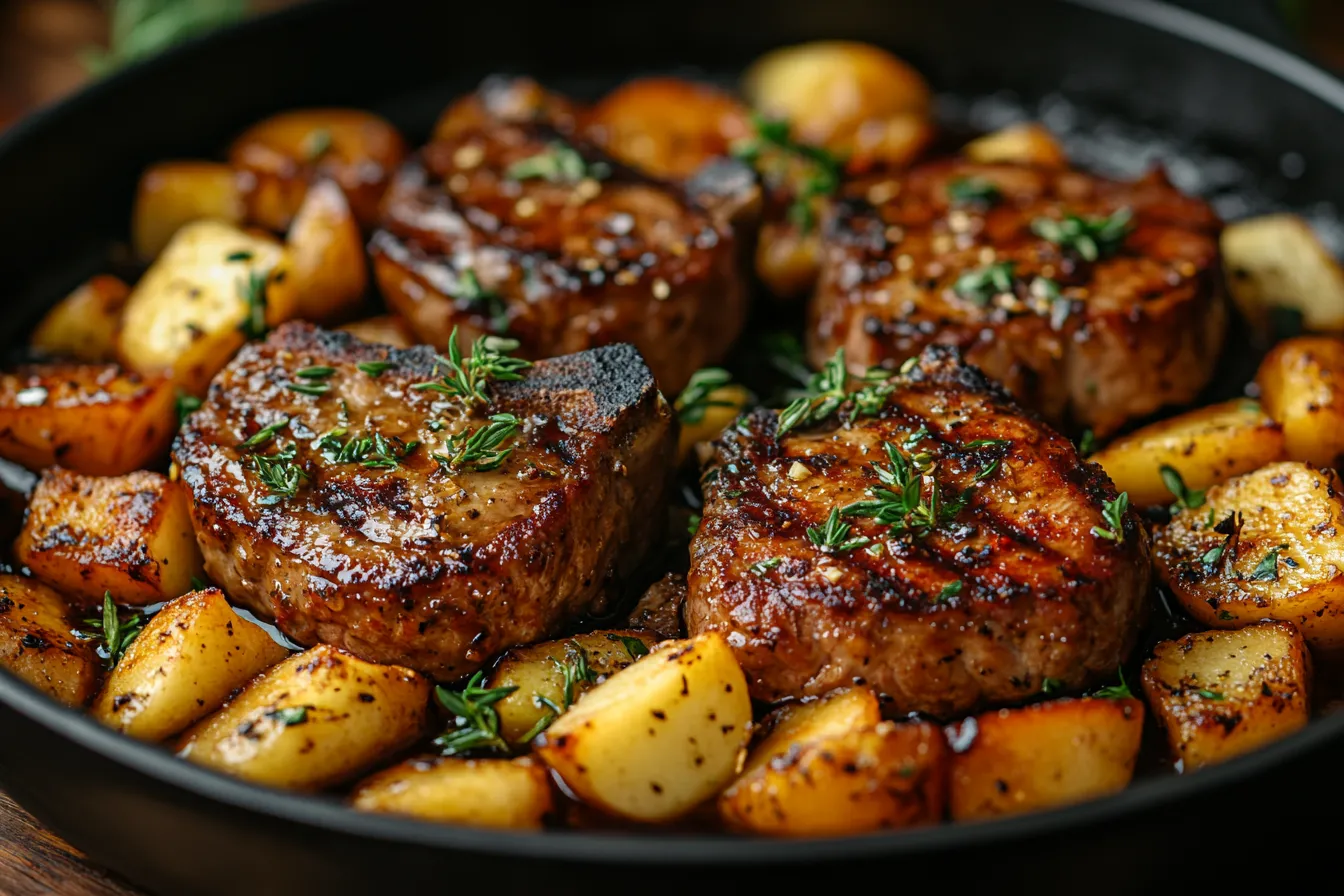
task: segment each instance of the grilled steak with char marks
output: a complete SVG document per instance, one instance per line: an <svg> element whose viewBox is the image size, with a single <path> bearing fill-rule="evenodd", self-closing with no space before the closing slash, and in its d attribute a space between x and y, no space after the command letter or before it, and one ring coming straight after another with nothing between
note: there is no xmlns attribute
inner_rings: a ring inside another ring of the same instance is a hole
<svg viewBox="0 0 1344 896"><path fill-rule="evenodd" d="M425 341L443 348L455 326L468 338L482 332L507 333L521 342L525 357L547 357L625 341L639 348L665 392L677 393L696 369L720 361L742 328L747 301L736 238L729 220L736 206L713 212L680 186L658 181L625 166L546 119L544 102L506 104L486 97L474 103L459 103L438 127L436 139L403 168L385 199L383 224L370 243L375 272L383 295ZM539 118L516 117L532 109Z"/></svg>
<svg viewBox="0 0 1344 896"><path fill-rule="evenodd" d="M953 347L927 348L874 414L859 416L852 401L822 424L776 437L779 416L771 410L754 411L724 433L705 478L705 508L692 549L685 616L690 633L723 632L735 648L759 700L816 695L861 680L892 697L895 709L948 716L988 705L1020 701L1042 692L1049 678L1068 690L1111 675L1131 650L1146 615L1150 576L1147 537L1132 511L1123 515L1119 541L1097 533L1114 531L1104 512L1117 493L1099 466L1081 460L1072 444L1020 408L981 372L961 363ZM888 498L886 517L878 516L878 497Z"/></svg>
<svg viewBox="0 0 1344 896"><path fill-rule="evenodd" d="M174 447L174 458L193 495L193 520L209 576L235 600L276 621L283 632L300 643L332 642L367 660L409 666L446 681L470 672L500 650L554 636L573 616L601 608L608 588L629 572L659 533L675 444L673 419L646 366L632 346L617 345L537 363L516 382L490 382L488 405L468 413L460 399L413 385L438 381L445 371L430 347L402 350L363 343L349 335L291 323L243 349L213 383L203 406L189 418ZM513 414L521 428L498 447L512 450L495 469L480 471L469 463L446 469L434 456L453 457L449 437L484 427L490 414ZM267 485L256 469L256 458L296 477L292 496Z"/></svg>
<svg viewBox="0 0 1344 896"><path fill-rule="evenodd" d="M816 365L844 346L855 373L875 364L894 368L930 343L949 343L1052 423L1091 429L1100 437L1164 406L1193 400L1210 378L1222 345L1226 316L1217 246L1221 223L1206 202L1179 194L1159 171L1135 183L1118 183L1076 171L971 163L954 159L921 165L900 178L870 180L849 185L825 231L821 279L809 313L809 354ZM1082 237L1059 237L1057 227L1078 228L1067 216L1081 217ZM1108 231L1101 223L1119 212Z"/></svg>

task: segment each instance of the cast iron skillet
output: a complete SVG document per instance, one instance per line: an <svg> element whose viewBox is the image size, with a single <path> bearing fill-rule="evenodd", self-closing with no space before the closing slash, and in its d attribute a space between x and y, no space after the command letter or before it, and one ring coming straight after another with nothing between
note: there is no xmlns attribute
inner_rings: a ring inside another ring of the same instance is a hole
<svg viewBox="0 0 1344 896"><path fill-rule="evenodd" d="M1151 0L825 0L687 0L667 9L611 0L582 4L543 0L484 3L325 0L209 37L119 75L20 125L0 141L0 193L5 206L0 275L9 302L0 325L0 344L16 341L49 303L101 264L112 241L123 233L137 172L156 158L211 155L245 124L276 110L310 103L375 107L419 138L446 100L492 70L528 72L553 83L602 85L624 74L692 65L726 74L773 45L823 37L853 37L887 45L915 63L939 89L978 93L1009 87L1028 97L1055 90L1216 147L1248 163L1265 191L1289 204L1344 200L1344 170L1332 164L1344 139L1344 85L1285 51L1220 24ZM160 894L346 894L615 888L627 893L693 888L907 885L928 874L957 889L1080 886L1100 894L1243 873L1255 846L1290 837L1293 855L1307 855L1329 829L1308 823L1303 809L1344 795L1333 754L1344 747L1344 714L1336 714L1261 752L1194 776L1149 778L1111 799L1018 819L834 840L786 842L669 834L496 833L354 814L330 799L301 797L247 785L197 768L105 729L0 673L0 784L49 826L100 862ZM1279 159L1291 150L1307 163L1295 180L1279 175Z"/></svg>

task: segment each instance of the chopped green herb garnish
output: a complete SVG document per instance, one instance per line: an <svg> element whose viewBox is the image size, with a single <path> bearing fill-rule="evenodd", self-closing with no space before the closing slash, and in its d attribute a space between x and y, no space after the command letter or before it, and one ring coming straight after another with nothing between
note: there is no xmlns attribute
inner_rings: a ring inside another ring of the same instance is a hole
<svg viewBox="0 0 1344 896"><path fill-rule="evenodd" d="M1093 535L1120 543L1124 543L1124 518L1129 506L1129 500L1127 492L1122 492L1116 499L1105 501L1103 505L1103 517L1108 527L1104 529L1096 526L1092 527L1091 531Z"/></svg>
<svg viewBox="0 0 1344 896"><path fill-rule="evenodd" d="M1170 509L1173 514L1182 509L1196 509L1205 505L1205 490L1189 490L1184 482L1180 472L1170 465L1162 464L1159 468L1160 475L1165 486L1177 499Z"/></svg>
<svg viewBox="0 0 1344 896"><path fill-rule="evenodd" d="M225 256L225 261L229 263L249 262L254 258L254 254L249 250L239 250L230 253Z"/></svg>
<svg viewBox="0 0 1344 896"><path fill-rule="evenodd" d="M1250 576L1251 581L1277 581L1279 577L1278 567L1279 553L1289 548L1285 543L1270 550L1268 554L1262 559Z"/></svg>
<svg viewBox="0 0 1344 896"><path fill-rule="evenodd" d="M237 289L239 297L246 303L246 313L238 328L247 339L259 339L266 335L267 290L271 272L251 269L246 277L237 279Z"/></svg>
<svg viewBox="0 0 1344 896"><path fill-rule="evenodd" d="M648 655L650 651L645 643L638 638L623 635L616 633L607 633L607 640L621 643L626 650L632 661L636 661L643 657Z"/></svg>
<svg viewBox="0 0 1344 896"><path fill-rule="evenodd" d="M335 373L335 368L328 366L311 366L298 370L294 376L304 379L320 380L328 378Z"/></svg>
<svg viewBox="0 0 1344 896"><path fill-rule="evenodd" d="M489 382L519 381L523 378L520 371L532 366L529 361L511 357L507 353L517 349L520 344L515 340L492 337L481 337L474 341L470 357L464 360L457 346L457 327L450 336L447 358L439 356L438 364L447 369L441 381L414 384L413 388L420 391L433 391L461 399L468 407L478 404L485 405L490 401L487 389Z"/></svg>
<svg viewBox="0 0 1344 896"><path fill-rule="evenodd" d="M1218 618L1223 621L1229 621L1235 618L1233 614L1228 611L1224 610L1219 612Z"/></svg>
<svg viewBox="0 0 1344 896"><path fill-rule="evenodd" d="M787 121L754 115L752 121L754 129L753 136L737 142L731 150L734 157L760 169L760 163L768 150L781 153L801 164L802 171L794 185L794 199L786 213L787 219L804 233L811 231L817 223L813 200L833 194L839 187L843 165L840 159L824 149L795 141L791 135L791 129Z"/></svg>
<svg viewBox="0 0 1344 896"><path fill-rule="evenodd" d="M484 472L497 469L513 451L512 447L506 448L500 447L507 441L515 436L520 429L521 421L514 415L505 413L492 415L487 423L469 433L459 433L449 437L446 443L449 454L433 454L434 459L448 472L470 469L479 472Z"/></svg>
<svg viewBox="0 0 1344 896"><path fill-rule="evenodd" d="M1133 694L1126 681L1122 669L1117 669L1117 673L1119 680L1119 684L1101 688L1094 692L1091 696L1099 698L1118 699L1129 699L1133 698Z"/></svg>
<svg viewBox="0 0 1344 896"><path fill-rule="evenodd" d="M960 177L948 182L946 190L949 201L955 205L975 205L987 207L996 204L1002 197L1001 190L993 183L981 177Z"/></svg>
<svg viewBox="0 0 1344 896"><path fill-rule="evenodd" d="M369 362L362 362L356 365L359 370L371 378L378 378L382 373L395 366L394 362L386 361L371 361Z"/></svg>
<svg viewBox="0 0 1344 896"><path fill-rule="evenodd" d="M839 508L833 507L827 519L821 526L809 526L806 533L810 542L827 553L844 553L869 543L871 539L866 537L848 538L851 526L841 521Z"/></svg>
<svg viewBox="0 0 1344 896"><path fill-rule="evenodd" d="M851 394L854 405L854 417L877 416L886 405L888 398L895 390L895 383L890 381L891 372L879 367L869 368L864 377L865 385Z"/></svg>
<svg viewBox="0 0 1344 896"><path fill-rule="evenodd" d="M474 674L462 690L456 691L440 686L435 689L436 701L454 716L452 729L436 738L434 742L446 757L476 752L507 754L510 749L499 733L499 717L493 705L517 690L516 686L485 689L480 686L485 673L481 671Z"/></svg>
<svg viewBox="0 0 1344 896"><path fill-rule="evenodd" d="M263 445L269 441L281 430L289 424L289 418L285 417L263 427L239 445L240 448L254 448Z"/></svg>
<svg viewBox="0 0 1344 896"><path fill-rule="evenodd" d="M296 455L296 448L292 445L271 455L252 454L247 458L246 465L271 493L257 502L264 505L272 505L296 494L301 481L306 477L301 468L293 462Z"/></svg>
<svg viewBox="0 0 1344 896"><path fill-rule="evenodd" d="M1224 694L1210 690L1204 689L1197 690L1197 692L1200 697L1214 701L1222 701L1226 699Z"/></svg>
<svg viewBox="0 0 1344 896"><path fill-rule="evenodd" d="M1015 263L1010 261L993 263L962 274L956 281L952 290L960 297L982 307L986 306L996 294L1013 293Z"/></svg>
<svg viewBox="0 0 1344 896"><path fill-rule="evenodd" d="M700 514L694 514L694 513L689 516L687 527L688 534L692 537L696 535L700 526L702 518Z"/></svg>
<svg viewBox="0 0 1344 896"><path fill-rule="evenodd" d="M266 717L270 718L287 727L301 725L308 721L308 706L296 706L271 710L265 713Z"/></svg>
<svg viewBox="0 0 1344 896"><path fill-rule="evenodd" d="M1095 453L1096 447L1096 442L1093 430L1089 428L1083 431L1078 444L1078 449L1081 456L1087 457Z"/></svg>
<svg viewBox="0 0 1344 896"><path fill-rule="evenodd" d="M1058 693L1064 689L1064 683L1061 679L1047 677L1042 680L1041 693L1048 696Z"/></svg>
<svg viewBox="0 0 1344 896"><path fill-rule="evenodd" d="M783 558L777 557L771 557L753 564L749 568L750 572L758 576L764 576L765 573L778 567L783 563Z"/></svg>
<svg viewBox="0 0 1344 896"><path fill-rule="evenodd" d="M1221 560L1227 545L1226 540L1225 542L1210 549L1203 554L1200 561L1204 566L1213 566Z"/></svg>
<svg viewBox="0 0 1344 896"><path fill-rule="evenodd" d="M115 667L131 644L141 632L146 616L139 612L132 612L124 621L109 592L105 590L101 617L88 618L83 621L89 628L88 632L78 632L81 638L100 642L97 649L104 655L109 668Z"/></svg>
<svg viewBox="0 0 1344 896"><path fill-rule="evenodd" d="M176 396L176 412L180 424L185 422L186 417L201 407L202 403L201 399L179 391Z"/></svg>
<svg viewBox="0 0 1344 896"><path fill-rule="evenodd" d="M956 580L943 585L934 601L940 603L945 602L961 594L964 586L962 580Z"/></svg>
<svg viewBox="0 0 1344 896"><path fill-rule="evenodd" d="M329 130L323 128L319 128L312 131L304 138L302 150L307 161L315 162L331 150L333 146L333 137Z"/></svg>
<svg viewBox="0 0 1344 896"><path fill-rule="evenodd" d="M1132 211L1127 208L1123 208L1108 216L1099 218L1086 218L1075 215L1067 215L1060 219L1040 217L1032 221L1031 230L1038 236L1075 253L1085 261L1093 262L1113 254L1119 249L1132 228Z"/></svg>
<svg viewBox="0 0 1344 896"><path fill-rule="evenodd" d="M587 655L581 645L571 639L566 644L566 659L563 663L552 658L552 661L562 673L562 691L564 702L564 709L570 708L579 695L577 690L580 684L597 682L597 675L590 667Z"/></svg>
<svg viewBox="0 0 1344 896"><path fill-rule="evenodd" d="M776 433L776 439L794 429L817 424L823 421L836 411L847 398L845 388L848 376L845 361L844 349L840 347L821 371L811 376L805 395L790 403L779 415Z"/></svg>
<svg viewBox="0 0 1344 896"><path fill-rule="evenodd" d="M889 526L895 534L912 534L920 538L934 529L953 520L966 506L968 495L946 496L932 473L933 457L926 453L907 457L892 443L884 441L883 446L889 461L887 466L873 464L881 485L868 487L871 500L846 505L841 511L844 516L873 519L880 524ZM928 481L927 493L924 487L925 477ZM997 468L997 461L990 469Z"/></svg>
<svg viewBox="0 0 1344 896"><path fill-rule="evenodd" d="M714 391L732 383L732 376L725 369L712 367L698 370L694 373L674 404L679 418L682 423L694 424L702 421L707 410L712 407L734 407L734 402L713 398Z"/></svg>
<svg viewBox="0 0 1344 896"><path fill-rule="evenodd" d="M1010 439L978 439L967 443L963 447L966 449L975 449L991 447L995 447L1012 444Z"/></svg>
<svg viewBox="0 0 1344 896"><path fill-rule="evenodd" d="M518 161L509 166L505 173L507 179L514 180L543 179L551 183L574 184L586 178L601 180L610 175L610 166L602 162L588 163L577 150L565 142L557 140L550 142L545 150Z"/></svg>
<svg viewBox="0 0 1344 896"><path fill-rule="evenodd" d="M485 315L490 320L490 329L497 333L503 333L507 331L509 323L508 306L498 292L483 287L474 269L465 267L458 276L455 290L452 294L454 298L464 301L470 309Z"/></svg>
<svg viewBox="0 0 1344 896"><path fill-rule="evenodd" d="M330 391L330 385L323 382L312 382L298 383L292 382L286 384L286 388L297 393L313 396L320 396L325 394Z"/></svg>

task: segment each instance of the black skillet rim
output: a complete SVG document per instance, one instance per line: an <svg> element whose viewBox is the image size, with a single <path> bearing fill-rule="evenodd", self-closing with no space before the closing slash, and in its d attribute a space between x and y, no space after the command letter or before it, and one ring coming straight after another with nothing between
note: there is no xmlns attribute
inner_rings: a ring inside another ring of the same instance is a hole
<svg viewBox="0 0 1344 896"><path fill-rule="evenodd" d="M1196 775L1144 780L1113 796L1047 812L1003 819L849 837L781 841L714 835L596 833L577 831L513 832L468 828L358 812L331 798L300 795L254 785L176 759L166 751L108 730L81 712L64 707L0 669L0 703L82 747L140 773L213 802L351 836L445 850L558 861L618 864L687 863L729 866L906 856L1015 840L1115 819L1237 783L1344 737L1344 712L1316 721L1292 737ZM1268 72L1344 113L1344 82L1284 49L1195 13L1147 0L1060 0L1069 4L1138 23L1200 45ZM135 82L168 72L200 44L220 40L245 41L251 33L271 27L272 22L318 14L319 4L302 4L185 43L94 84L65 101L29 116L0 137L0 166L10 150L51 124L76 116L104 95L133 88Z"/></svg>

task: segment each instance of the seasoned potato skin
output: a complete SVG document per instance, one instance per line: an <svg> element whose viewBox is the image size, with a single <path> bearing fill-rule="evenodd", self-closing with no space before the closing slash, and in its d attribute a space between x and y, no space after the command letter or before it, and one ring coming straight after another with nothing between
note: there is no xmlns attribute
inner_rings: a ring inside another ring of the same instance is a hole
<svg viewBox="0 0 1344 896"><path fill-rule="evenodd" d="M669 643L595 687L539 737L535 750L575 794L588 803L620 817L649 822L667 821L682 816L718 793L733 777L750 734L752 711L745 678L723 636L712 634Z"/></svg>
<svg viewBox="0 0 1344 896"><path fill-rule="evenodd" d="M408 760L374 775L359 784L350 800L354 808L365 811L406 815L428 821L499 829L538 830L555 809L553 791L546 766L528 757L513 759L466 759L443 757L425 757Z"/></svg>
<svg viewBox="0 0 1344 896"><path fill-rule="evenodd" d="M489 687L517 687L516 691L494 705L500 720L500 734L512 744L522 745L525 734L533 729L542 717L554 713L541 699L565 709L564 666L579 662L579 653L595 677L595 681L579 680L574 683L572 694L575 700L602 679L633 663L652 649L658 640L652 633L629 630L615 631L601 630L573 636L569 638L513 648L504 653L491 675ZM622 638L628 638L643 644L644 652L628 649Z"/></svg>
<svg viewBox="0 0 1344 896"><path fill-rule="evenodd" d="M1344 647L1344 542L1344 498L1337 473L1294 462L1276 463L1208 489L1205 506L1181 511L1154 534L1153 555L1157 573L1188 613L1207 627L1230 629L1268 618L1295 623L1313 649L1334 650ZM1271 563L1268 555L1277 548L1277 559Z"/></svg>
<svg viewBox="0 0 1344 896"><path fill-rule="evenodd" d="M136 255L143 261L152 260L164 249L181 227L194 221L209 219L236 225L242 225L246 214L246 188L253 179L226 164L203 161L170 161L151 165L142 175L137 189L131 224L133 245Z"/></svg>
<svg viewBox="0 0 1344 896"><path fill-rule="evenodd" d="M312 322L325 323L349 319L361 306L368 285L369 275L361 233L345 195L336 183L328 179L319 179L310 187L287 235L287 243L290 265L288 279L277 288L294 291L294 317Z"/></svg>
<svg viewBox="0 0 1344 896"><path fill-rule="evenodd" d="M105 592L110 592L119 605L145 605L176 597L191 590L192 577L203 573L203 563L190 521L190 492L181 484L155 472L139 471L119 477L88 477L58 467L46 469L33 492L25 524L15 546L16 556L39 578L55 586L75 602L89 606L100 606Z"/></svg>
<svg viewBox="0 0 1344 896"><path fill-rule="evenodd" d="M119 278L108 275L97 275L81 285L48 312L31 335L30 343L33 348L51 356L89 363L103 363L115 360L115 347L121 312L130 293L129 287Z"/></svg>
<svg viewBox="0 0 1344 896"><path fill-rule="evenodd" d="M1140 699L1061 699L1014 709L1004 709L971 717L946 729L953 753L950 781L950 812L953 820L966 820L1024 813L1097 798L1123 789L1132 778L1142 737L1144 706Z"/></svg>
<svg viewBox="0 0 1344 896"><path fill-rule="evenodd" d="M1263 360L1257 372L1256 381L1266 411L1282 425L1287 459L1323 466L1336 466L1344 452L1344 339L1328 337L1299 337L1279 343Z"/></svg>
<svg viewBox="0 0 1344 896"><path fill-rule="evenodd" d="M1344 333L1344 270L1305 220L1295 214L1277 213L1239 221L1228 226L1221 237L1221 249L1231 297L1244 317L1263 336L1271 329L1271 312L1276 308L1288 308L1300 313L1304 327L1311 332Z"/></svg>
<svg viewBox="0 0 1344 896"><path fill-rule="evenodd" d="M357 220L365 227L371 227L377 217L378 204L390 178L407 154L404 139L392 124L371 113L356 109L327 108L295 110L278 114L253 125L236 139L228 152L229 163L256 180L248 196L248 220L277 232L287 230L302 204L310 182L319 175L334 180L345 193Z"/></svg>
<svg viewBox="0 0 1344 896"><path fill-rule="evenodd" d="M1142 678L1145 695L1167 733L1172 752L1187 772L1249 752L1297 731L1310 721L1311 658L1300 632L1290 623L1265 621L1238 630L1194 633L1156 645L1153 658L1144 664Z"/></svg>
<svg viewBox="0 0 1344 896"><path fill-rule="evenodd" d="M271 668L249 684L232 702L184 733L176 746L180 757L258 783L299 790L319 790L354 778L370 765L410 745L423 734L426 725L430 685L427 679L408 669L365 662L329 645L319 645ZM301 720L286 722L286 714L302 712Z"/></svg>
<svg viewBox="0 0 1344 896"><path fill-rule="evenodd" d="M74 637L69 610L64 599L51 588L33 580L9 574L0 574L0 666L59 702L71 706L82 706L90 700L98 686L101 664L91 643Z"/></svg>
<svg viewBox="0 0 1344 896"><path fill-rule="evenodd" d="M107 726L141 740L157 742L177 733L224 704L229 695L258 674L283 660L289 652L260 627L237 616L220 590L212 588L182 596L168 603L150 619L114 668L90 710L92 716Z"/></svg>
<svg viewBox="0 0 1344 896"><path fill-rule="evenodd" d="M1169 503L1174 498L1160 474L1163 465L1176 469L1188 489L1200 490L1285 458L1285 431L1254 400L1241 398L1195 410L1149 425L1116 440L1090 458L1102 466L1119 491L1128 492L1131 504L1140 507Z"/></svg>
<svg viewBox="0 0 1344 896"><path fill-rule="evenodd" d="M177 426L175 393L171 382L160 376L131 373L114 364L95 365L53 363L22 366L0 373L0 456L34 470L56 465L89 475L119 475L157 463L165 456Z"/></svg>

